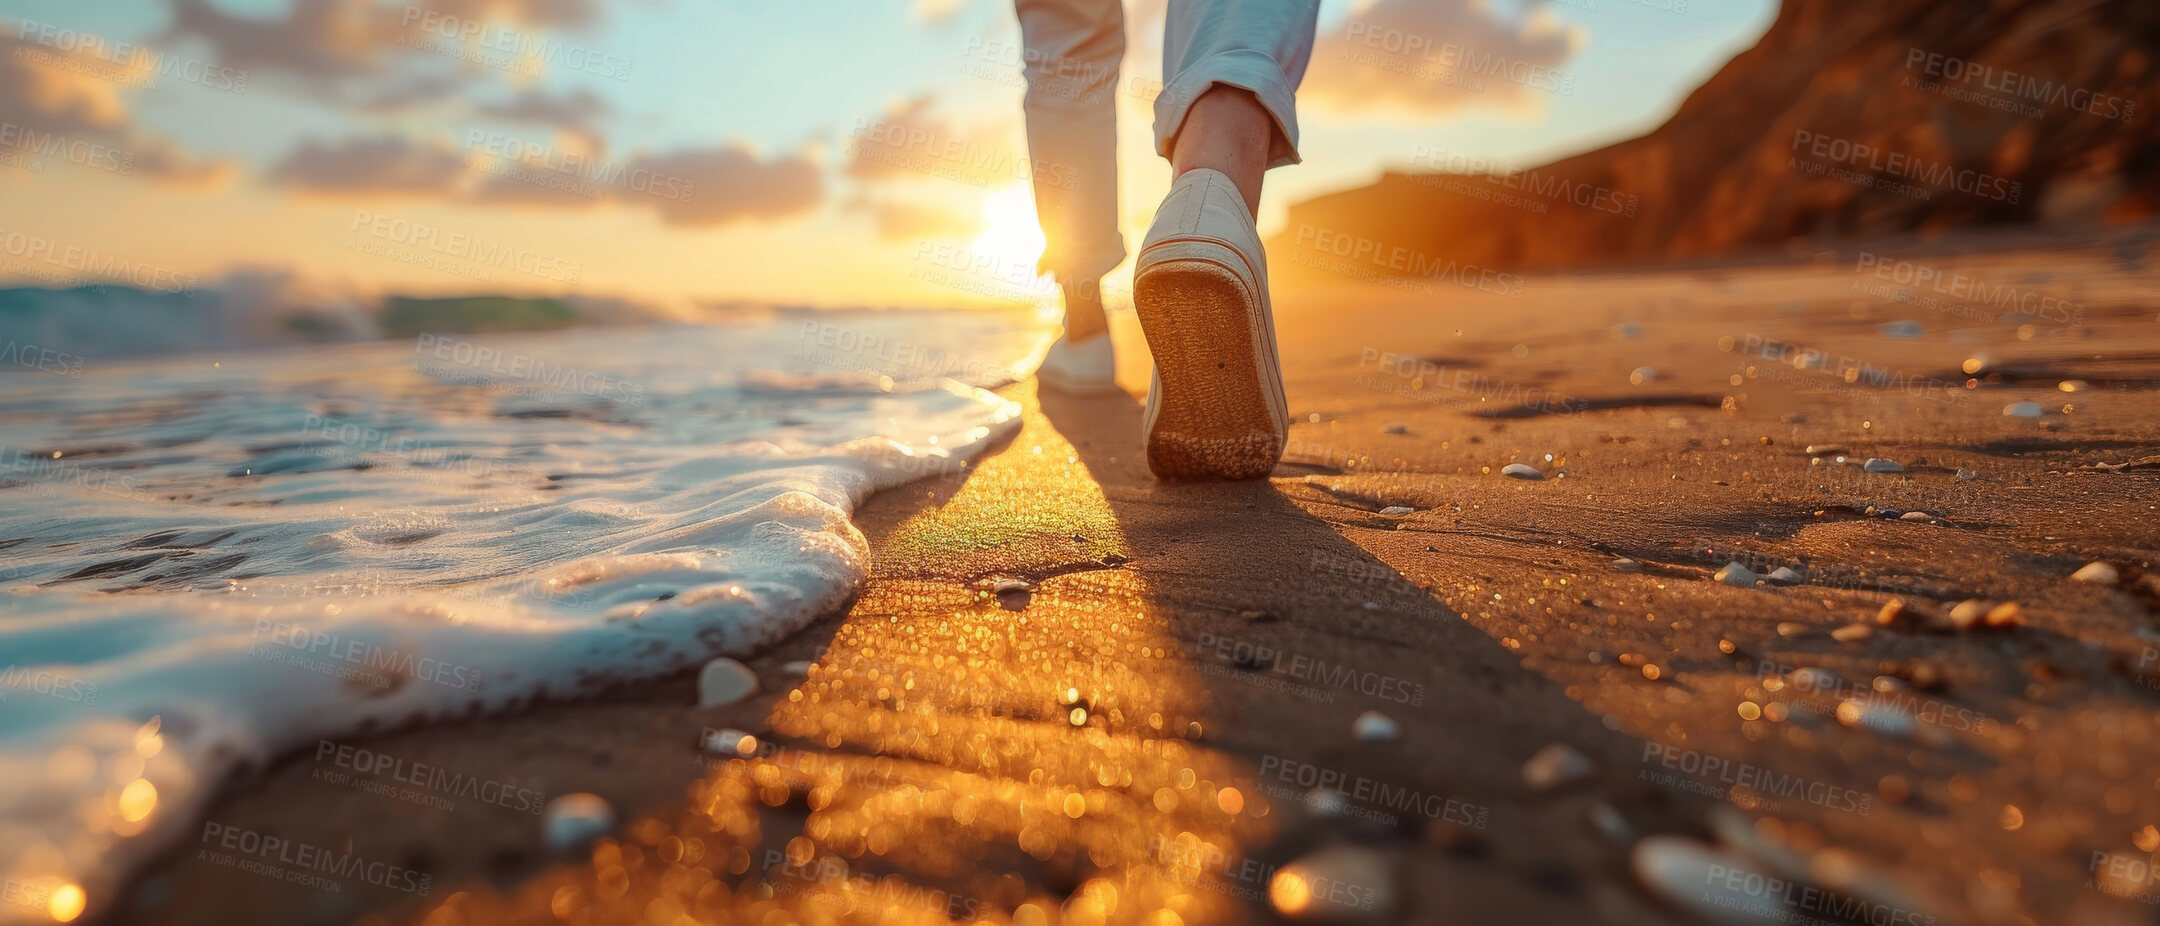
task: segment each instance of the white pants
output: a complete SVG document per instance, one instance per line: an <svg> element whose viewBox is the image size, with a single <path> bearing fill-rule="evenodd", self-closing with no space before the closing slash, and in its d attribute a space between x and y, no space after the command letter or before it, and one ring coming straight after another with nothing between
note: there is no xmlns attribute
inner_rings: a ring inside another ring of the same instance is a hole
<svg viewBox="0 0 2160 926"><path fill-rule="evenodd" d="M1024 106L1038 217L1048 242L1040 267L1054 274L1061 286L1090 286L1126 257L1118 224L1115 105L1125 41L1121 0L1015 0L1026 52L1027 91ZM1298 163L1294 92L1310 61L1319 0L1169 0L1164 45L1164 84L1154 102L1156 151L1167 159L1192 103L1216 83L1249 90L1273 117L1277 128L1269 152L1269 167Z"/></svg>

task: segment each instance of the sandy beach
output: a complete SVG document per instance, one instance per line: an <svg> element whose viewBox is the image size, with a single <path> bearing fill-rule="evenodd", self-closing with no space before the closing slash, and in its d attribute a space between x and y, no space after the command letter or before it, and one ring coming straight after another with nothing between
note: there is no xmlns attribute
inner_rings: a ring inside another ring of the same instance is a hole
<svg viewBox="0 0 2160 926"><path fill-rule="evenodd" d="M2149 921L2160 820L2160 747L2149 721L2159 685L2160 418L2153 233L2135 229L2049 251L2015 239L1896 240L1785 259L1629 273L1527 276L1515 293L1344 281L1277 296L1293 425L1288 458L1265 483L1166 486L1148 476L1137 442L1146 355L1129 314L1114 318L1128 395L1078 398L1011 386L1026 423L965 473L879 493L854 518L873 549L874 574L853 606L754 658L761 695L700 711L691 674L492 720L408 730L294 754L212 805L204 829L136 880L113 920L148 923L744 922L1671 922L1719 908L1730 922L2121 923ZM255 832L424 874L425 884L303 883L217 848L226 832ZM550 856L535 804L579 790L607 798L623 822L588 855ZM1737 861L1691 882L1638 873L1678 844Z"/></svg>

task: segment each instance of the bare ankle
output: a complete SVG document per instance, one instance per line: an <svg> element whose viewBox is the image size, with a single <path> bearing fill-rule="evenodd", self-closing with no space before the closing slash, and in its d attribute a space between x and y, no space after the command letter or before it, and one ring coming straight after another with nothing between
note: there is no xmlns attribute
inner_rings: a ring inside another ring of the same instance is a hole
<svg viewBox="0 0 2160 926"><path fill-rule="evenodd" d="M1085 341L1108 333L1107 317L1100 298L1100 283L1096 282L1089 286L1068 288L1063 288L1064 326L1066 339L1070 342Z"/></svg>
<svg viewBox="0 0 2160 926"><path fill-rule="evenodd" d="M1228 176L1243 196L1248 210L1257 215L1260 193L1275 129L1273 118L1251 92L1219 83L1201 95L1188 111L1173 147L1171 159L1175 176L1200 168L1217 170Z"/></svg>

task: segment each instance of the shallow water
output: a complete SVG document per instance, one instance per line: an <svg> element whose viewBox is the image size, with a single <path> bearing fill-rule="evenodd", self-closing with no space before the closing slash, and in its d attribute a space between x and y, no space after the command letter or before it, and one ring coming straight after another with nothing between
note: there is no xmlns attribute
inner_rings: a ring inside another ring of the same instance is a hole
<svg viewBox="0 0 2160 926"><path fill-rule="evenodd" d="M1040 354L1040 332L1003 316L905 313L782 314L769 322L517 335L427 335L408 341L193 354L0 374L0 762L0 870L30 903L1 905L0 921L73 905L78 885L94 908L133 864L184 832L219 783L258 768L296 744L433 718L497 711L688 668L716 654L751 652L846 604L861 585L869 551L846 515L875 489L951 470L1017 425L1017 407L980 389L1007 381Z"/></svg>

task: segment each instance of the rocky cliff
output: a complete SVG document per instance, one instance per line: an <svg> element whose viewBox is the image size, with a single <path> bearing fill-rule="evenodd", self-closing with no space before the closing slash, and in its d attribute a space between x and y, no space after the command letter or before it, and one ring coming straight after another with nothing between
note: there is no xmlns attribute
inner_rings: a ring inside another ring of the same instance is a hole
<svg viewBox="0 0 2160 926"><path fill-rule="evenodd" d="M1434 173L1389 174L1372 186L1320 197L1291 207L1289 226L1270 244L1282 279L1328 279L1327 274L1410 276L1546 269L1693 257L1777 247L1792 241L1989 225L2119 223L2149 218L2160 201L2160 5L2139 0L1872 0L1787 0L1770 30L1689 96L1670 120L1646 135L1530 169L1505 174L1437 155L1427 159Z"/></svg>

